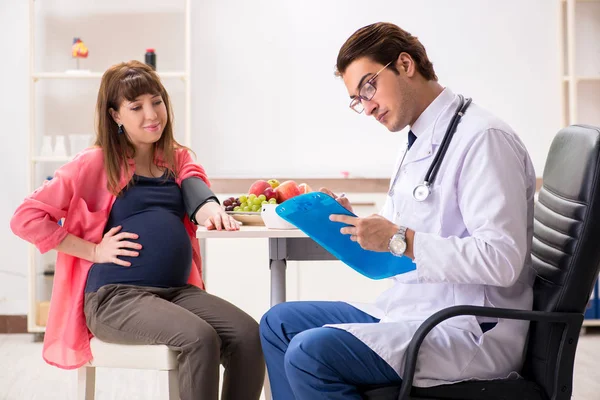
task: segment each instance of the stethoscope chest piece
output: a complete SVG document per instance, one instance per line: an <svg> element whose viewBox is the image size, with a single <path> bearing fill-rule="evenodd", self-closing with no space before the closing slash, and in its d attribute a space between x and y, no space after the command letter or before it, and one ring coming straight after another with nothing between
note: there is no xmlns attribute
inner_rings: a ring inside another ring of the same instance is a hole
<svg viewBox="0 0 600 400"><path fill-rule="evenodd" d="M422 202L426 200L429 196L431 192L430 187L429 189L429 184L425 182L416 186L413 191L413 198L417 201Z"/></svg>

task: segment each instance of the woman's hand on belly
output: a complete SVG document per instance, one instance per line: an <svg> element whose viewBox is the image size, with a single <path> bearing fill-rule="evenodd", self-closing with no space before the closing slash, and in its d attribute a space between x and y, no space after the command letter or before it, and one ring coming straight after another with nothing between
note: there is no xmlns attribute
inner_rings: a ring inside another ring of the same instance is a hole
<svg viewBox="0 0 600 400"><path fill-rule="evenodd" d="M139 252L134 250L139 250L143 247L139 244L126 240L127 239L138 239L138 234L127 232L118 233L122 226L116 226L108 231L104 236L101 242L95 246L93 263L112 263L127 267L132 263L118 258L120 256L138 257Z"/></svg>

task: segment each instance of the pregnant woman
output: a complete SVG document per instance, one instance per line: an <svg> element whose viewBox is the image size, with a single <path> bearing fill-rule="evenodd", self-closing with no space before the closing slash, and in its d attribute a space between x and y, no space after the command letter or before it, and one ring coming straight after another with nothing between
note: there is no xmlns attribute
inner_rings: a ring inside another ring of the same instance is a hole
<svg viewBox="0 0 600 400"><path fill-rule="evenodd" d="M220 363L225 367L222 400L250 400L259 398L264 378L265 368L256 321L237 307L205 291L201 276L201 263L195 223L211 229L237 230L239 226L221 207L209 187L209 182L202 167L192 161L189 150L175 142L168 95L155 72L143 63L133 61L113 66L103 74L96 107L97 135L95 146L82 152L56 172L55 177L27 197L11 219L11 229L20 237L32 243L43 253L51 249L59 250L49 316L44 342L43 357L50 364L67 369L78 368L93 359L88 341L92 335L106 342L129 344L164 344L178 352L181 400L218 399Z"/></svg>

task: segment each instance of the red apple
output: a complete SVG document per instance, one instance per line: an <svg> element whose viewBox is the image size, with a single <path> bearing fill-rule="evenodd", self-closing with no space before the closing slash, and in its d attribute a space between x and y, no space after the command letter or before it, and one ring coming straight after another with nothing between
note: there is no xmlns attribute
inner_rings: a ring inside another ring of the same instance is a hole
<svg viewBox="0 0 600 400"><path fill-rule="evenodd" d="M251 186L248 192L248 194L253 194L257 196L257 197L261 194L263 194L264 190L268 188L271 188L271 186L267 181L263 180L256 180Z"/></svg>
<svg viewBox="0 0 600 400"><path fill-rule="evenodd" d="M299 186L300 193L303 194L307 193L312 192L312 188L306 183L301 183L301 184L297 186Z"/></svg>
<svg viewBox="0 0 600 400"><path fill-rule="evenodd" d="M277 198L277 194L275 190L271 187L269 187L264 190L263 194L266 196L267 200L269 200L272 198L278 199Z"/></svg>
<svg viewBox="0 0 600 400"><path fill-rule="evenodd" d="M282 203L287 200L300 194L301 194L300 189L295 181L291 180L282 183L274 190L277 194L277 199L278 203Z"/></svg>

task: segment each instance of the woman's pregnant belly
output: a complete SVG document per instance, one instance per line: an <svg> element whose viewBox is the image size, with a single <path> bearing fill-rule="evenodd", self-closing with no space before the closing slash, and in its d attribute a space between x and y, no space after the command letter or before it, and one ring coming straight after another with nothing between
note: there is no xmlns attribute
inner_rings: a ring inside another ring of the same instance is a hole
<svg viewBox="0 0 600 400"><path fill-rule="evenodd" d="M190 239L180 218L171 212L159 209L155 210L150 209L133 215L120 222L122 232L131 232L139 235L138 240L128 240L141 244L142 248L137 257L119 256L122 260L131 262L131 266L125 267L112 263L94 264L89 273L85 292L93 292L105 284L116 283L157 287L177 287L186 285L189 275L192 262L192 249Z"/></svg>

